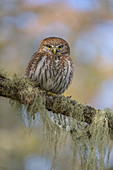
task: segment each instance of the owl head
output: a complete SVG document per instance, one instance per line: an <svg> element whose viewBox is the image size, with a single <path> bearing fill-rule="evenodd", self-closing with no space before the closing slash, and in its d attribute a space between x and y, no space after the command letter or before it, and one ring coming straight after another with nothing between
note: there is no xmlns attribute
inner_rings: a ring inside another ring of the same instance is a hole
<svg viewBox="0 0 113 170"><path fill-rule="evenodd" d="M52 55L62 55L60 54L65 55L70 55L70 48L68 44L64 39L56 37L49 37L45 39L41 42L38 52L47 52Z"/></svg>

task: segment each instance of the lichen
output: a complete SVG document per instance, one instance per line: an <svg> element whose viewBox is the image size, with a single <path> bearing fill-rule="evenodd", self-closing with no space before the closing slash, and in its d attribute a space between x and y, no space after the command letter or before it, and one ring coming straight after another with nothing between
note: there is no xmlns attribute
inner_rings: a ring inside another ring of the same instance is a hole
<svg viewBox="0 0 113 170"><path fill-rule="evenodd" d="M92 170L97 168L98 169L105 169L104 159L105 159L106 150L110 147L108 142L110 138L109 139L109 134L108 119L105 111L97 111L96 115L95 116L91 125L89 126L84 130L81 129L81 132L80 130L76 132L72 133L73 149L73 155L76 155L74 159L73 157L73 164L71 165L75 166L78 160L77 159L77 154L79 154L79 158L81 162L80 165L80 169L92 169ZM79 132L79 137L77 140L78 134ZM90 135L90 136L88 135L89 133ZM76 157L76 161L75 159Z"/></svg>

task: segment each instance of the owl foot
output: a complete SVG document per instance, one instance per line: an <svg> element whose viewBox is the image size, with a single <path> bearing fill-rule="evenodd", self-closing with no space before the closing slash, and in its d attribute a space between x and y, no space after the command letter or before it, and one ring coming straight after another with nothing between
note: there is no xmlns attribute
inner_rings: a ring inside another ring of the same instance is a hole
<svg viewBox="0 0 113 170"><path fill-rule="evenodd" d="M55 96L57 95L51 92L47 92L46 94L54 97Z"/></svg>
<svg viewBox="0 0 113 170"><path fill-rule="evenodd" d="M73 96L67 96L67 98L71 98Z"/></svg>

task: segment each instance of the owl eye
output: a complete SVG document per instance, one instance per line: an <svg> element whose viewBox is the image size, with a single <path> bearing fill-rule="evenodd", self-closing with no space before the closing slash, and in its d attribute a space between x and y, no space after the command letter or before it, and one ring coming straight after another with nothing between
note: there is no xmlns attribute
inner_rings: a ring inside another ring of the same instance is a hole
<svg viewBox="0 0 113 170"><path fill-rule="evenodd" d="M58 48L61 50L63 47L63 45L59 45Z"/></svg>
<svg viewBox="0 0 113 170"><path fill-rule="evenodd" d="M47 45L47 48L50 49L53 47L51 45Z"/></svg>

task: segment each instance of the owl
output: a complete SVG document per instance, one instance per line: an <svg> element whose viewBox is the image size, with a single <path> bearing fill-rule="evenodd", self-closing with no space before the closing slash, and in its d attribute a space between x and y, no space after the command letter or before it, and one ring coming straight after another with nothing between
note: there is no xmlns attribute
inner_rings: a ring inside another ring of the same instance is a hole
<svg viewBox="0 0 113 170"><path fill-rule="evenodd" d="M70 56L70 48L68 44L64 39L56 37L50 37L45 39L41 42L41 43L37 52L34 53L26 69L26 77L27 77L37 82L37 86L42 89L43 89L48 92L50 92L56 94L62 94L68 87L72 79L74 70L74 65Z"/></svg>

